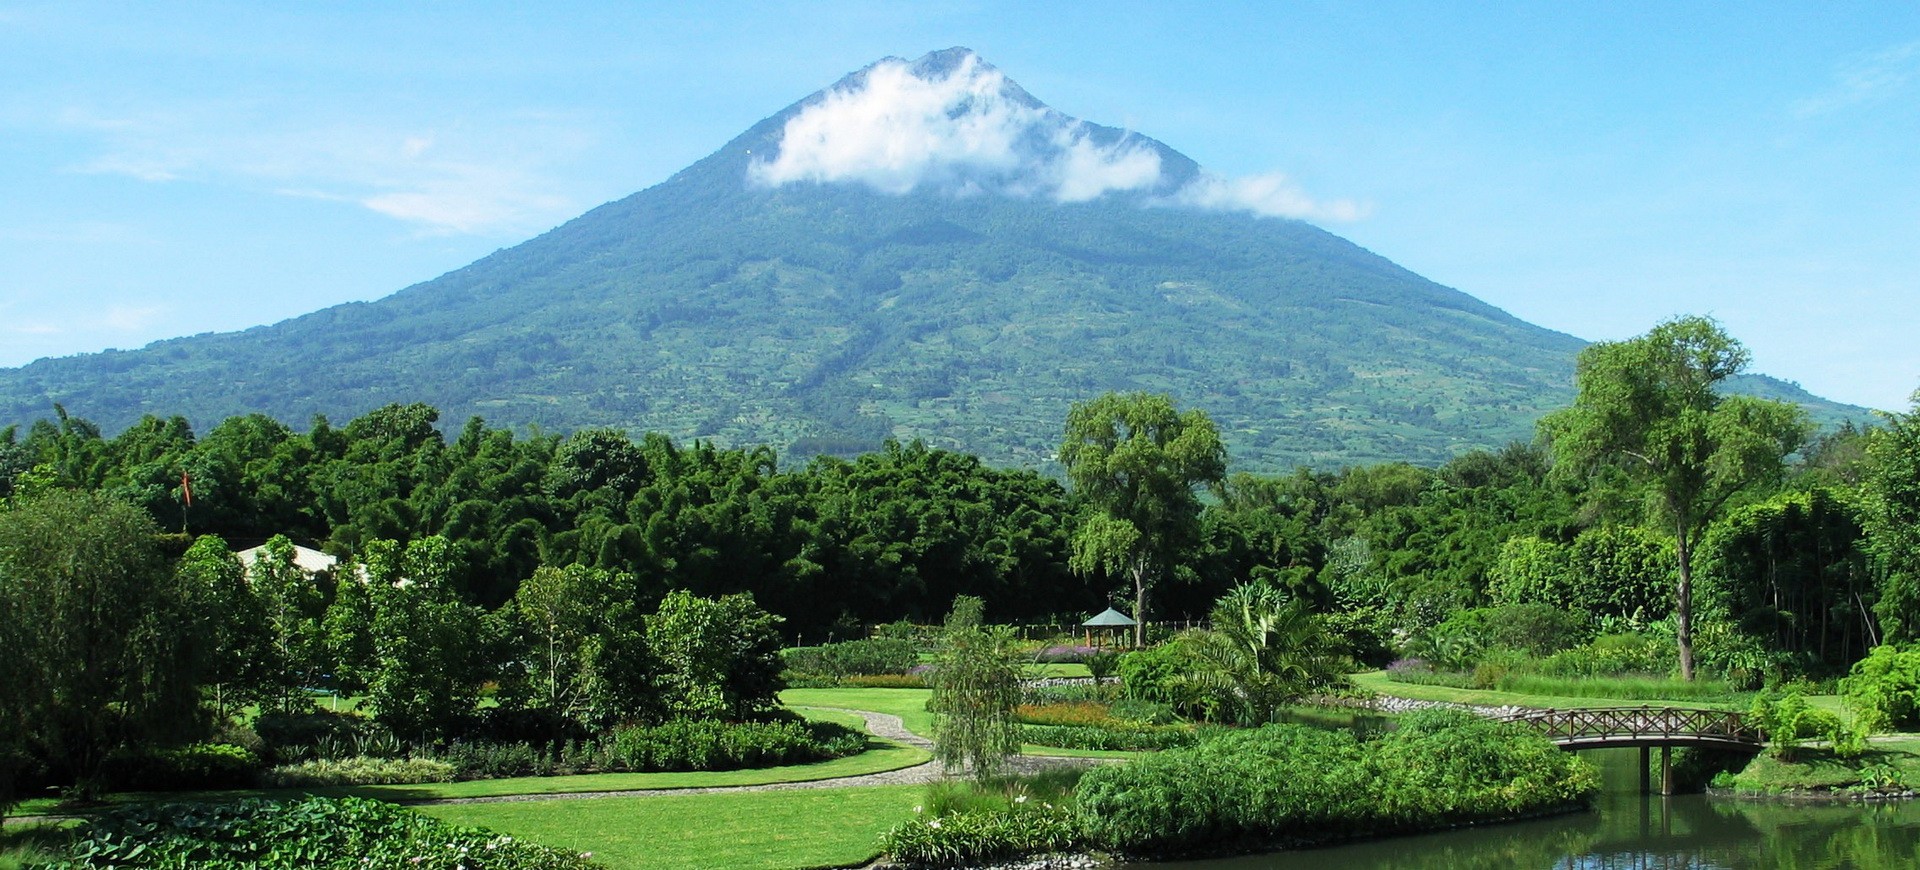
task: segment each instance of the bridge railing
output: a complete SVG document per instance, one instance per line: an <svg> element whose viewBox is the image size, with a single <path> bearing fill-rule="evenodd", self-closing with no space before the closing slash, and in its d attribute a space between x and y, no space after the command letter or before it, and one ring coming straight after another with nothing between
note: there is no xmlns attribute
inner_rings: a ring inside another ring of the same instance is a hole
<svg viewBox="0 0 1920 870"><path fill-rule="evenodd" d="M1502 717L1506 721L1522 724L1557 742L1610 739L1659 740L1714 740L1758 745L1763 739L1759 731L1747 725L1740 714L1728 711L1684 708L1643 706L1632 707L1589 708L1534 710Z"/></svg>

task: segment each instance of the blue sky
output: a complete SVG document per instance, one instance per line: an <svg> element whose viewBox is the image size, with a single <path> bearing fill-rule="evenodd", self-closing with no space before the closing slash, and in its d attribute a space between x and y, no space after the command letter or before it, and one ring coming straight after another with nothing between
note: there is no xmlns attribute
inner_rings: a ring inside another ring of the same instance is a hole
<svg viewBox="0 0 1920 870"><path fill-rule="evenodd" d="M449 4L0 3L0 365L268 323L344 301L377 298L528 238L598 204L656 184L762 118L874 60L965 44L1059 111L1154 136L1227 177L1284 174L1301 193L1338 207L1320 224L1420 273L1545 326L1590 339L1628 338L1677 313L1714 315L1753 351L1754 367L1838 400L1904 411L1920 377L1920 5L1904 3L1674 4L1206 3L1185 10L1161 3Z"/></svg>

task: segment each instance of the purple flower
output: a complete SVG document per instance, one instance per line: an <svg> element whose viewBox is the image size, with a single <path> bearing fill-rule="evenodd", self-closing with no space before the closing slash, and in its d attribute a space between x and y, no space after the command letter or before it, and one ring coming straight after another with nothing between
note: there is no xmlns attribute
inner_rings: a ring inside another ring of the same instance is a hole
<svg viewBox="0 0 1920 870"><path fill-rule="evenodd" d="M1390 673L1430 673L1434 670L1429 663L1419 658L1402 658L1394 661L1387 666L1386 670Z"/></svg>

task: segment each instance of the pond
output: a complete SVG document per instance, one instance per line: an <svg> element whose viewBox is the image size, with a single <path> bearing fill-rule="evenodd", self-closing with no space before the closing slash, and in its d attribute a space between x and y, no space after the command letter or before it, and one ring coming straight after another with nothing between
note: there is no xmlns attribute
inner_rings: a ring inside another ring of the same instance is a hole
<svg viewBox="0 0 1920 870"><path fill-rule="evenodd" d="M1747 870L1751 868L1849 868L1853 870L1910 870L1920 866L1920 802L1844 803L1733 800L1699 795L1649 796L1638 793L1637 749L1585 752L1601 767L1606 785L1594 811L1508 824L1486 826L1307 850L1225 859L1140 865L1165 870L1324 870L1355 868L1438 870L1454 868L1608 870L1616 868L1689 868L1693 870Z"/></svg>

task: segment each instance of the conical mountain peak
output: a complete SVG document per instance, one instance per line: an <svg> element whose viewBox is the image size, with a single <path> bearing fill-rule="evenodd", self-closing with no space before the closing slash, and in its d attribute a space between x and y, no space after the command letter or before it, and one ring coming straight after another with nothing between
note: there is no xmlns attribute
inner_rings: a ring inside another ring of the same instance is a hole
<svg viewBox="0 0 1920 870"><path fill-rule="evenodd" d="M957 47L929 53L913 61L888 57L855 72L756 127L760 146L746 164L748 183L766 188L801 183L853 183L891 194L929 190L961 195L986 193L1079 202L1111 194L1165 196L1184 186L1198 170L1191 160L1163 144L1139 134L1082 121L1047 106L969 48Z"/></svg>

